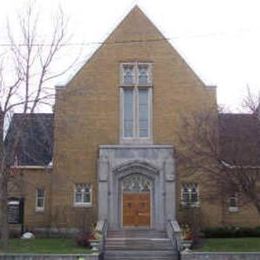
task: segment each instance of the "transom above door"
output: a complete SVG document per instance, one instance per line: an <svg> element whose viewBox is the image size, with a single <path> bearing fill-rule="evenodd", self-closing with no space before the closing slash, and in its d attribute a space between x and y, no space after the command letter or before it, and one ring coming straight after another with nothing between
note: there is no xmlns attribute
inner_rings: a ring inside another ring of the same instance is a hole
<svg viewBox="0 0 260 260"><path fill-rule="evenodd" d="M122 182L122 211L123 217L122 219L123 223L123 227L130 227L134 228L149 227L151 226L151 201L152 181L144 175L138 174L132 174L132 175L125 177Z"/></svg>

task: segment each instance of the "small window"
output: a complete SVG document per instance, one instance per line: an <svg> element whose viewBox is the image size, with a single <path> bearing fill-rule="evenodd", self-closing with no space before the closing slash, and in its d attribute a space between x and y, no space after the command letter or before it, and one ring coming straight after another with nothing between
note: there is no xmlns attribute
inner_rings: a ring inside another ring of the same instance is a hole
<svg viewBox="0 0 260 260"><path fill-rule="evenodd" d="M229 197L228 202L228 208L229 212L237 212L239 211L238 202L238 196L237 194L233 194L233 195Z"/></svg>
<svg viewBox="0 0 260 260"><path fill-rule="evenodd" d="M198 189L198 185L193 183L187 183L189 184L184 184L182 185L181 194L181 202L183 206L192 207L197 207L199 204L199 198Z"/></svg>
<svg viewBox="0 0 260 260"><path fill-rule="evenodd" d="M37 188L36 191L36 211L44 211L45 205L45 190L42 188Z"/></svg>
<svg viewBox="0 0 260 260"><path fill-rule="evenodd" d="M86 184L77 184L75 185L74 196L74 205L77 206L91 206L92 202L92 190L90 185Z"/></svg>

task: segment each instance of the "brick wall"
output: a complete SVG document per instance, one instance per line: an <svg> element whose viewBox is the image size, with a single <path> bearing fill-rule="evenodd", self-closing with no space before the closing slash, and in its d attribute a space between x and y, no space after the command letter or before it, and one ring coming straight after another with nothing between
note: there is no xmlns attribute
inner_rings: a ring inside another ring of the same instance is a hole
<svg viewBox="0 0 260 260"><path fill-rule="evenodd" d="M27 201L26 208L26 221L32 225L49 225L62 227L81 228L88 226L97 221L97 164L98 146L102 144L119 144L120 116L120 102L119 67L121 62L149 62L153 64L152 72L153 76L152 97L152 120L153 143L173 145L178 152L178 136L182 115L186 115L192 112L216 107L216 97L215 88L208 88L203 83L185 62L175 49L166 41L162 35L139 10L135 8L123 21L109 37L106 41L65 87L57 88L55 110L53 170L50 184L50 178L42 172L35 173L29 171L26 177L36 182L33 186L26 186ZM203 226L217 226L223 224L223 218L228 223L246 224L245 219L250 219L250 225L254 225L259 222L256 212L252 210L244 210L236 214L224 214L220 198L214 198L209 201L203 200L211 187L205 184L203 179L198 179L196 175L188 178L178 166L177 171L178 178L177 183L177 200L178 220L182 219L183 212L180 207L180 186L182 181L193 180L200 183L200 192L201 202L199 212ZM73 206L73 192L75 183L88 183L92 185L93 191L92 206L83 208ZM47 185L51 200L48 199L48 208L44 214L34 213L34 186L38 184ZM47 221L50 214L51 221Z"/></svg>

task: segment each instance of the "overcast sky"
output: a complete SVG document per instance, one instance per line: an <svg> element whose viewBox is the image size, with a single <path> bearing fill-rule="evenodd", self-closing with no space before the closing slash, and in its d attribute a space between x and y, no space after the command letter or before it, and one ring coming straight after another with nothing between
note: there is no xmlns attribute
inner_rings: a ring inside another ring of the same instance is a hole
<svg viewBox="0 0 260 260"><path fill-rule="evenodd" d="M89 55L99 46L98 42L103 41L136 3L141 8L179 52L204 82L211 85L218 85L218 103L230 107L235 110L239 107L248 85L256 94L260 89L260 0L134 0L45 0L40 2L40 10L44 12L43 19L47 19L60 3L66 15L70 20L70 30L74 35L72 43L84 43L83 56ZM3 33L5 28L6 17L12 16L20 10L26 1L22 0L0 0L0 43L5 43L6 39Z"/></svg>

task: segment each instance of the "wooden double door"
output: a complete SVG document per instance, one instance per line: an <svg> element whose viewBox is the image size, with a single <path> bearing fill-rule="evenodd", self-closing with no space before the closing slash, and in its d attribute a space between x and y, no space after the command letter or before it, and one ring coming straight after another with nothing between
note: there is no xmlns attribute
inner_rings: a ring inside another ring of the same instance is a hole
<svg viewBox="0 0 260 260"><path fill-rule="evenodd" d="M150 192L142 192L138 193L123 193L123 226L126 227L150 227L151 221L151 209Z"/></svg>

